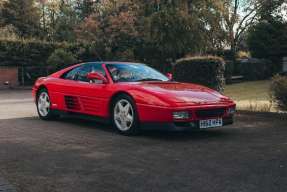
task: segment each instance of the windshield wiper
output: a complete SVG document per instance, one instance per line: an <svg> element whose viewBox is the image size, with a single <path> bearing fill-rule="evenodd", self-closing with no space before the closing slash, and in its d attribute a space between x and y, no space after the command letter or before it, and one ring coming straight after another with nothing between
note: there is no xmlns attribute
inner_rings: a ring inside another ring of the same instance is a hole
<svg viewBox="0 0 287 192"><path fill-rule="evenodd" d="M148 78L144 78L144 79L137 80L138 82L141 81L163 81L159 79Z"/></svg>

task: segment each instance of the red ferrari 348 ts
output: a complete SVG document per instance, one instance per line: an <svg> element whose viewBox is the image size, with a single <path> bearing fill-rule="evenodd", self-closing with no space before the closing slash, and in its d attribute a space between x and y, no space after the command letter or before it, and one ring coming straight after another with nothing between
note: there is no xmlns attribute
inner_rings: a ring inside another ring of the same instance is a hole
<svg viewBox="0 0 287 192"><path fill-rule="evenodd" d="M209 88L195 84L175 82L166 76L144 64L113 62L90 62L76 65L59 71L47 77L38 78L33 88L33 94L36 104L39 117L44 120L49 120L59 116L60 112L96 117L111 122L118 131L123 134L133 134L137 133L139 129L150 128L155 129L159 128L180 130L181 129L204 129L222 126L233 123L233 118L235 111L235 104L232 100Z"/></svg>

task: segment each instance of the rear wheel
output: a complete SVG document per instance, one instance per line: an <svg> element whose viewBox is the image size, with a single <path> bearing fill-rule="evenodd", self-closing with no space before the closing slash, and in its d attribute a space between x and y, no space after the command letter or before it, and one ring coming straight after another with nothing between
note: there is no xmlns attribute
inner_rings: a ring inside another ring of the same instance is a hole
<svg viewBox="0 0 287 192"><path fill-rule="evenodd" d="M57 116L55 115L53 110L51 110L51 103L49 95L47 90L46 89L42 89L38 92L37 96L37 100L36 103L37 107L37 111L40 118L44 120L52 120L56 118Z"/></svg>
<svg viewBox="0 0 287 192"><path fill-rule="evenodd" d="M137 111L133 100L130 96L126 95L120 95L114 100L112 110L112 121L113 125L119 133L126 135L133 135L137 134L139 129L138 128L139 124Z"/></svg>

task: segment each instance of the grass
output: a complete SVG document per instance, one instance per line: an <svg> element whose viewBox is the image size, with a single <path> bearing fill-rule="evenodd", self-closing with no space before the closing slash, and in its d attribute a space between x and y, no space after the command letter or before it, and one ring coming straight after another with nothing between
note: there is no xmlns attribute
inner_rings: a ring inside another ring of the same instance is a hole
<svg viewBox="0 0 287 192"><path fill-rule="evenodd" d="M225 88L225 95L229 96L233 99L238 100L269 100L270 96L269 95L269 90L271 82L272 81L267 80L265 81L256 81L246 82L228 85Z"/></svg>
<svg viewBox="0 0 287 192"><path fill-rule="evenodd" d="M270 87L271 81L269 80L265 80L263 81L256 81L246 82L228 85L225 88L224 94L229 97L233 99L236 103L239 110L257 111L266 112L275 112L276 110L275 106L274 105L271 100L270 93Z"/></svg>

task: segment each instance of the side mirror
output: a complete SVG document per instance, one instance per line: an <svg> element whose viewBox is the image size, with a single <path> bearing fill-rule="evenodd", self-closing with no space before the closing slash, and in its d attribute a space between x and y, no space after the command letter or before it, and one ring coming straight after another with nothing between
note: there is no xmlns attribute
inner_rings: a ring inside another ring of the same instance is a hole
<svg viewBox="0 0 287 192"><path fill-rule="evenodd" d="M108 82L105 76L100 73L96 72L92 72L87 74L87 79L92 80L99 80L103 82L104 84Z"/></svg>
<svg viewBox="0 0 287 192"><path fill-rule="evenodd" d="M169 80L173 80L173 74L171 73L167 73L166 75Z"/></svg>

